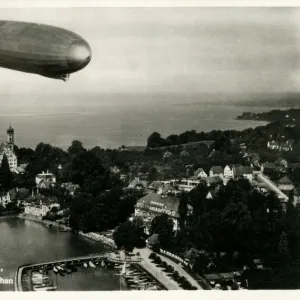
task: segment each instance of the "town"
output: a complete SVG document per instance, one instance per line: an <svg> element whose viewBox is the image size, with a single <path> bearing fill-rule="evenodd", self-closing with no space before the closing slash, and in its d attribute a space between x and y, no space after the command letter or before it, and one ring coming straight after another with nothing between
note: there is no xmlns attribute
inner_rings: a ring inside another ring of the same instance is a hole
<svg viewBox="0 0 300 300"><path fill-rule="evenodd" d="M15 146L15 132L11 125L7 130L6 144L2 141L0 177L1 183L0 212L2 216L13 215L40 221L50 225L56 223L63 228L86 234L97 234L113 241L119 249L124 249L127 253L139 251L140 255L158 268L163 268L167 261L179 264L169 278L184 289L194 289L198 285L203 289L267 289L275 287L288 288L297 286L297 281L300 240L300 161L297 153L299 146L296 119L289 117L287 112L282 111L284 117L282 122L275 121L263 126L239 132L230 131L205 133L188 132L163 139L157 132L148 137L147 147L127 147L123 145L118 149L103 149L98 146L88 150L78 141L73 141L67 151L40 142L34 150Z"/></svg>

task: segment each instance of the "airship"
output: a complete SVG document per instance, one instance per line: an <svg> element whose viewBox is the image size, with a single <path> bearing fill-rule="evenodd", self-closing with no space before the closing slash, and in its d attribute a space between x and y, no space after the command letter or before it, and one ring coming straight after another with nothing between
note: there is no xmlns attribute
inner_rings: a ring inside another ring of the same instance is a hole
<svg viewBox="0 0 300 300"><path fill-rule="evenodd" d="M69 79L70 74L81 70L87 66L91 59L91 49L88 43L79 35L71 31L58 27L42 24L13 21L4 21L0 20L0 67L23 72L35 74L54 79L59 79L65 81Z"/></svg>

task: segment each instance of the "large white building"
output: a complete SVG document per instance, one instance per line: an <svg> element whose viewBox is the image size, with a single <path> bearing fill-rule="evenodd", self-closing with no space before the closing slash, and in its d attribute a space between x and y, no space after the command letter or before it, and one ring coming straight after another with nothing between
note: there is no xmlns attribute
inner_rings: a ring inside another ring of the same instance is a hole
<svg viewBox="0 0 300 300"><path fill-rule="evenodd" d="M146 227L150 227L151 222L154 217L163 214L167 214L172 218L174 225L174 230L178 230L179 225L178 221L179 219L179 215L178 208L180 201L178 197L160 195L156 193L150 193L138 200L135 206L135 216L143 217L146 224ZM192 207L188 204L188 214L192 212Z"/></svg>
<svg viewBox="0 0 300 300"><path fill-rule="evenodd" d="M58 210L60 207L61 206L57 203L50 203L49 201L43 200L45 201L40 200L39 202L35 203L26 204L24 208L24 213L27 214L35 216L40 217L46 216L48 212L50 212L53 207L57 207Z"/></svg>
<svg viewBox="0 0 300 300"><path fill-rule="evenodd" d="M56 182L56 178L54 174L49 172L47 169L47 172L43 172L37 175L35 179L37 187L43 189L48 189L51 187L55 186Z"/></svg>
<svg viewBox="0 0 300 300"><path fill-rule="evenodd" d="M13 171L17 168L17 158L14 152L14 130L10 125L9 128L7 130L7 136L6 143L5 143L2 141L0 145L0 160L2 164L2 162L4 155L6 156L9 164L10 170Z"/></svg>

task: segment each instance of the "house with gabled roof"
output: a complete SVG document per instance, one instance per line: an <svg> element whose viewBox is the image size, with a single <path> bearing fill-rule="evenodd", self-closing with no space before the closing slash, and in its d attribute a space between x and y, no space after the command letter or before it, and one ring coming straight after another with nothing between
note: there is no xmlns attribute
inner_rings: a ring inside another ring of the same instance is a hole
<svg viewBox="0 0 300 300"><path fill-rule="evenodd" d="M55 186L56 184L56 176L52 173L50 173L47 169L47 172L44 172L44 171L36 176L35 180L36 182L37 188L44 189L48 189Z"/></svg>
<svg viewBox="0 0 300 300"><path fill-rule="evenodd" d="M159 181L154 181L148 186L148 190L153 192L157 192L161 185L161 182Z"/></svg>
<svg viewBox="0 0 300 300"><path fill-rule="evenodd" d="M233 167L234 178L247 178L251 183L253 179L253 171L251 167L249 166L245 166L237 165Z"/></svg>
<svg viewBox="0 0 300 300"><path fill-rule="evenodd" d="M216 190L211 190L207 193L206 198L207 199L215 199L217 193Z"/></svg>
<svg viewBox="0 0 300 300"><path fill-rule="evenodd" d="M172 157L173 154L169 151L167 151L163 154L163 158L165 159L169 159L168 158Z"/></svg>
<svg viewBox="0 0 300 300"><path fill-rule="evenodd" d="M209 176L212 177L218 176L219 177L223 177L224 175L224 169L220 166L213 166L210 170L209 172Z"/></svg>
<svg viewBox="0 0 300 300"><path fill-rule="evenodd" d="M294 190L295 187L294 186L293 182L286 176L283 177L279 180L277 181L278 187L281 191L290 191Z"/></svg>
<svg viewBox="0 0 300 300"><path fill-rule="evenodd" d="M279 157L278 157L275 162L275 165L286 168L288 167L288 163L287 160L283 159L285 158Z"/></svg>
<svg viewBox="0 0 300 300"><path fill-rule="evenodd" d="M188 151L184 149L184 151L183 149L180 153L180 157L189 157L189 152Z"/></svg>
<svg viewBox="0 0 300 300"><path fill-rule="evenodd" d="M175 194L179 193L179 190L178 190L173 186L169 183L164 182L162 183L161 183L157 191L157 193L163 195L172 194L176 195Z"/></svg>
<svg viewBox="0 0 300 300"><path fill-rule="evenodd" d="M228 165L226 165L224 169L224 177L227 178L233 178L234 174L233 176L233 168Z"/></svg>
<svg viewBox="0 0 300 300"><path fill-rule="evenodd" d="M198 178L202 178L204 179L208 177L206 173L203 169L204 168L199 168L194 172L194 176Z"/></svg>

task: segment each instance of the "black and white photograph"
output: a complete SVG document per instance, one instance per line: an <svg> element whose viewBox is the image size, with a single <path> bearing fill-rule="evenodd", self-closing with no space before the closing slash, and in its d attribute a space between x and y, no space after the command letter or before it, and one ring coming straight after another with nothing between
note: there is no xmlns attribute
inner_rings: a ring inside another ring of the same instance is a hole
<svg viewBox="0 0 300 300"><path fill-rule="evenodd" d="M212 291L297 290L300 286L300 7L194 7L70 6L0 7L0 291L34 292L39 291Z"/></svg>

